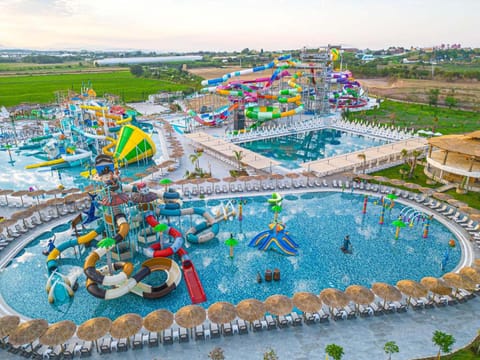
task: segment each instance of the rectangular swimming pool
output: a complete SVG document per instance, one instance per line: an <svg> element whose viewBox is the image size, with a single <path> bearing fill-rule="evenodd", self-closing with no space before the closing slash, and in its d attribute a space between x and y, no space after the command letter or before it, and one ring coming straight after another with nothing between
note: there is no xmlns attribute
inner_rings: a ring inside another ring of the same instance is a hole
<svg viewBox="0 0 480 360"><path fill-rule="evenodd" d="M242 143L238 145L244 148L280 162L283 167L290 169L295 169L300 168L302 163L313 161L353 152L389 143L389 141L368 136L359 135L354 133L327 128L323 129L273 138Z"/></svg>

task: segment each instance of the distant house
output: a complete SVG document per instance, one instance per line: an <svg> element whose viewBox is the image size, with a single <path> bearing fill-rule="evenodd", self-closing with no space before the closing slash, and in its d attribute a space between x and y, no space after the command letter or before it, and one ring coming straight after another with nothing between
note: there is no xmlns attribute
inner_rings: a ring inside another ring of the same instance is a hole
<svg viewBox="0 0 480 360"><path fill-rule="evenodd" d="M363 54L363 55L361 59L362 61L367 62L371 61L375 59L374 55L370 54Z"/></svg>

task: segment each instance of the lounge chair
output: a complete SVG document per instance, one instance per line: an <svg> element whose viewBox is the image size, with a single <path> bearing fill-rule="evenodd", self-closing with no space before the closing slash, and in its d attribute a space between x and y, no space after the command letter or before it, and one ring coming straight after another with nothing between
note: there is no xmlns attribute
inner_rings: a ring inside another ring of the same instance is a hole
<svg viewBox="0 0 480 360"><path fill-rule="evenodd" d="M372 303L369 305L373 312L374 316L379 316L384 315L383 307L379 305L376 303Z"/></svg>
<svg viewBox="0 0 480 360"><path fill-rule="evenodd" d="M407 310L407 308L405 304L397 301L397 302L390 303L395 307L396 312L406 312Z"/></svg>
<svg viewBox="0 0 480 360"><path fill-rule="evenodd" d="M415 299L416 298L411 298L410 300L410 304L413 309L416 310L420 310L424 308L424 304L423 301Z"/></svg>
<svg viewBox="0 0 480 360"><path fill-rule="evenodd" d="M347 319L355 319L356 317L356 312L348 306L345 306L343 309L345 312L347 316Z"/></svg>
<svg viewBox="0 0 480 360"><path fill-rule="evenodd" d="M136 350L137 349L142 349L143 347L143 334L141 333L137 333L136 335L135 333L132 343L132 349Z"/></svg>
<svg viewBox="0 0 480 360"><path fill-rule="evenodd" d="M77 342L73 341L68 343L67 343L62 355L63 355L63 359L73 359L75 354L75 349L77 345Z"/></svg>
<svg viewBox="0 0 480 360"><path fill-rule="evenodd" d="M240 319L237 321L238 325L238 330L240 335L249 333L248 332L248 327L246 323L243 319Z"/></svg>
<svg viewBox="0 0 480 360"><path fill-rule="evenodd" d="M163 341L162 341L164 345L169 344L173 344L173 332L171 328L170 328L163 331Z"/></svg>
<svg viewBox="0 0 480 360"><path fill-rule="evenodd" d="M128 349L128 343L126 339L122 338L123 339L119 339L117 345L117 351L120 352L126 352ZM112 348L112 344L110 344L110 348ZM141 339L140 342L141 344Z"/></svg>
<svg viewBox="0 0 480 360"><path fill-rule="evenodd" d="M102 340L100 347L100 353L102 354L111 353L111 337L107 337Z"/></svg>
<svg viewBox="0 0 480 360"><path fill-rule="evenodd" d="M279 328L284 328L288 327L288 322L285 316L282 315L277 317L277 323Z"/></svg>
<svg viewBox="0 0 480 360"><path fill-rule="evenodd" d="M254 333L255 332L262 331L262 325L260 321L261 320L255 320L255 322L254 320L252 324L253 328Z"/></svg>
<svg viewBox="0 0 480 360"><path fill-rule="evenodd" d="M148 343L149 347L151 347L158 346L159 344L158 333L154 332L150 332L148 336Z"/></svg>
<svg viewBox="0 0 480 360"><path fill-rule="evenodd" d="M359 311L360 317L368 317L374 314L374 313L373 309L368 306L360 305L359 306Z"/></svg>
<svg viewBox="0 0 480 360"><path fill-rule="evenodd" d="M211 338L219 338L220 336L220 331L218 326L219 325L215 323L211 323L210 326L210 330Z"/></svg>
<svg viewBox="0 0 480 360"><path fill-rule="evenodd" d="M195 340L205 340L205 334L203 325L199 325L195 327Z"/></svg>
<svg viewBox="0 0 480 360"><path fill-rule="evenodd" d="M423 307L426 309L429 309L434 308L435 304L433 300L431 298L427 298L423 297L418 300L423 303Z"/></svg>
<svg viewBox="0 0 480 360"><path fill-rule="evenodd" d="M291 314L292 322L293 326L301 326L302 324L301 316L300 318L297 313L298 312L292 312Z"/></svg>
<svg viewBox="0 0 480 360"><path fill-rule="evenodd" d="M87 357L92 355L93 343L92 341L85 341L82 345L80 349L80 357Z"/></svg>
<svg viewBox="0 0 480 360"><path fill-rule="evenodd" d="M320 323L327 322L329 321L329 314L322 309L320 309L319 314L318 312L319 318Z"/></svg>
<svg viewBox="0 0 480 360"><path fill-rule="evenodd" d="M449 209L449 210L442 214L446 217L450 217L453 213L454 215L455 210L452 208Z"/></svg>
<svg viewBox="0 0 480 360"><path fill-rule="evenodd" d="M332 314L334 321L343 320L347 318L347 314L344 310L340 310L336 308L333 308L332 313Z"/></svg>
<svg viewBox="0 0 480 360"><path fill-rule="evenodd" d="M303 314L304 320L304 322L308 325L314 324L315 323L315 319L312 313L307 312Z"/></svg>
<svg viewBox="0 0 480 360"><path fill-rule="evenodd" d="M443 307L447 305L448 304L448 300L446 298L442 297L434 297L433 300L436 306L439 307Z"/></svg>
<svg viewBox="0 0 480 360"><path fill-rule="evenodd" d="M179 342L184 343L182 342L187 342L189 341L189 337L188 332L186 328L181 327L179 331Z"/></svg>
<svg viewBox="0 0 480 360"><path fill-rule="evenodd" d="M265 319L267 323L267 329L269 330L276 329L277 327L276 323L272 316L271 315L267 315L266 314Z"/></svg>
<svg viewBox="0 0 480 360"><path fill-rule="evenodd" d="M222 331L224 336L231 336L233 335L233 331L231 323L224 323L226 324L222 324Z"/></svg>

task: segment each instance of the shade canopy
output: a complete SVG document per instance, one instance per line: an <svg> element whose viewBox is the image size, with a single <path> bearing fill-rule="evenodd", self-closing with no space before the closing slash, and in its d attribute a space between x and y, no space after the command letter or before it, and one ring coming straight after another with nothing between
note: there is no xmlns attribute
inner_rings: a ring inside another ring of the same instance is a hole
<svg viewBox="0 0 480 360"><path fill-rule="evenodd" d="M226 302L217 302L213 304L208 308L208 317L210 321L221 324L225 323L230 322L236 318L237 314L235 306L233 304Z"/></svg>
<svg viewBox="0 0 480 360"><path fill-rule="evenodd" d="M141 316L137 314L132 313L128 313L123 315L119 317L114 321L113 321L111 326L110 333L114 338L127 338L134 335L142 328L143 324L143 320Z"/></svg>
<svg viewBox="0 0 480 360"><path fill-rule="evenodd" d="M407 296L417 298L421 297L425 297L428 293L428 289L420 283L417 282L412 280L401 280L396 283L398 289Z"/></svg>
<svg viewBox="0 0 480 360"><path fill-rule="evenodd" d="M420 283L430 291L435 294L442 295L450 295L452 292L452 288L450 287L441 279L433 277L425 277L421 279Z"/></svg>
<svg viewBox="0 0 480 360"><path fill-rule="evenodd" d="M291 312L293 308L293 303L291 299L286 296L276 294L278 295L273 295L267 298L264 303L265 303L267 311L273 314L278 316L285 315Z"/></svg>
<svg viewBox="0 0 480 360"><path fill-rule="evenodd" d="M205 321L206 317L206 312L204 308L197 305L187 305L178 310L175 315L175 322L180 326L186 328L192 328L197 326L201 324Z"/></svg>
<svg viewBox="0 0 480 360"><path fill-rule="evenodd" d="M373 302L375 297L372 291L369 289L363 286L359 285L350 285L345 291L345 292L351 300L358 304L363 305L367 305Z"/></svg>
<svg viewBox="0 0 480 360"><path fill-rule="evenodd" d="M40 342L44 345L50 346L54 346L62 344L69 340L75 333L76 329L77 329L76 324L69 320L64 320L50 325L40 338Z"/></svg>
<svg viewBox="0 0 480 360"><path fill-rule="evenodd" d="M77 335L81 340L90 341L94 341L102 337L109 332L112 322L109 318L103 317L96 317L98 318L93 318L86 321L79 326L77 330Z"/></svg>
<svg viewBox="0 0 480 360"><path fill-rule="evenodd" d="M480 284L480 270L478 270L472 267L463 267L459 272L460 274L465 276L469 278L474 282L477 284Z"/></svg>
<svg viewBox="0 0 480 360"><path fill-rule="evenodd" d="M163 309L159 309L151 312L143 319L143 325L148 331L155 332L159 332L164 330L168 328L172 325L174 319L174 315L170 311Z"/></svg>
<svg viewBox="0 0 480 360"><path fill-rule="evenodd" d="M240 302L236 307L237 314L240 318L251 322L262 318L266 311L266 307L264 303L256 299L245 299Z"/></svg>
<svg viewBox="0 0 480 360"><path fill-rule="evenodd" d="M450 273L443 274L442 278L448 286L450 286L459 289L475 289L476 285L474 281L472 281L469 277L456 273Z"/></svg>
<svg viewBox="0 0 480 360"><path fill-rule="evenodd" d="M0 338L6 337L7 336L14 332L14 331L18 326L20 324L20 320L19 316L13 315L7 315L0 318Z"/></svg>
<svg viewBox="0 0 480 360"><path fill-rule="evenodd" d="M401 300L402 296L401 292L395 287L389 284L385 283L377 282L372 285L372 290L376 295L380 297L386 301L397 301Z"/></svg>
<svg viewBox="0 0 480 360"><path fill-rule="evenodd" d="M350 300L349 296L345 293L337 289L333 288L328 288L321 291L320 296L321 301L330 307L343 307L347 305L350 301Z"/></svg>
<svg viewBox="0 0 480 360"><path fill-rule="evenodd" d="M47 330L48 326L48 321L41 319L35 319L23 323L18 326L9 336L9 341L12 345L16 346L31 343L38 338Z"/></svg>
<svg viewBox="0 0 480 360"><path fill-rule="evenodd" d="M294 294L292 299L295 306L296 307L303 312L315 312L319 311L322 306L322 302L318 296L312 293L308 292L298 292Z"/></svg>

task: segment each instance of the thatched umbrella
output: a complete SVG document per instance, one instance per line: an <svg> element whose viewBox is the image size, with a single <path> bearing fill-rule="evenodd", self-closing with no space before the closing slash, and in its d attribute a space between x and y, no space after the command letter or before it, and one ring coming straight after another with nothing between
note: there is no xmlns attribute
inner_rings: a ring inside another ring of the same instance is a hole
<svg viewBox="0 0 480 360"><path fill-rule="evenodd" d="M142 328L143 324L143 320L141 316L137 314L133 313L128 313L119 317L113 321L111 326L110 333L113 337L118 339L125 338L127 339L128 346L130 342L130 337L134 335Z"/></svg>
<svg viewBox="0 0 480 360"><path fill-rule="evenodd" d="M16 191L10 194L10 196L16 197L20 197L21 203L23 208L24 204L23 197L24 196L28 194L28 191L26 190L18 190L20 191Z"/></svg>
<svg viewBox="0 0 480 360"><path fill-rule="evenodd" d="M418 189L422 187L421 185L413 183L404 183L403 186L410 189Z"/></svg>
<svg viewBox="0 0 480 360"><path fill-rule="evenodd" d="M435 294L442 295L450 295L452 292L452 288L450 287L441 279L433 277L425 277L421 279L420 283L426 288L430 291Z"/></svg>
<svg viewBox="0 0 480 360"><path fill-rule="evenodd" d="M405 184L405 181L404 180L396 179L392 179L388 181L390 182L389 183L396 186L400 186Z"/></svg>
<svg viewBox="0 0 480 360"><path fill-rule="evenodd" d="M474 262L474 268L479 269L480 269L480 259L475 259Z"/></svg>
<svg viewBox="0 0 480 360"><path fill-rule="evenodd" d="M469 206L468 205L468 204L464 202L460 201L456 199L450 199L446 202L458 208L463 207Z"/></svg>
<svg viewBox="0 0 480 360"><path fill-rule="evenodd" d="M4 190L0 190L0 195L6 196L5 197L6 203L8 206L8 200L7 195L8 195L14 192L13 190L7 189L2 189Z"/></svg>
<svg viewBox="0 0 480 360"><path fill-rule="evenodd" d="M44 193L47 195L54 195L55 199L56 197L56 195L61 194L63 190L59 188L55 188L53 189L48 190Z"/></svg>
<svg viewBox="0 0 480 360"><path fill-rule="evenodd" d="M109 318L103 317L98 317L87 320L78 327L77 332L77 337L82 340L89 341L94 341L96 346L97 351L98 353L98 345L97 340L102 337L107 333L108 333L111 327L112 322Z"/></svg>
<svg viewBox="0 0 480 360"><path fill-rule="evenodd" d="M105 206L116 206L121 205L128 202L130 198L129 197L127 193L110 193L101 200L100 203L101 204Z"/></svg>
<svg viewBox="0 0 480 360"><path fill-rule="evenodd" d="M177 185L181 185L181 189L183 193L183 191L184 185L190 183L190 179L182 179L175 181L176 186Z"/></svg>
<svg viewBox="0 0 480 360"><path fill-rule="evenodd" d="M298 292L294 294L292 299L294 304L300 311L305 312L315 312L319 311L322 306L322 302L318 296L312 293L308 292Z"/></svg>
<svg viewBox="0 0 480 360"><path fill-rule="evenodd" d="M132 202L139 204L142 204L149 203L158 199L158 195L156 193L149 191L151 192L145 193L132 193L130 198Z"/></svg>
<svg viewBox="0 0 480 360"><path fill-rule="evenodd" d="M275 186L276 188L278 184L278 180L280 180L284 179L284 176L280 174L276 173L271 175L270 174L270 179L274 179L275 181Z"/></svg>
<svg viewBox="0 0 480 360"><path fill-rule="evenodd" d="M134 175L135 177L140 178L140 179L148 176L148 174L140 172L141 173L135 173Z"/></svg>
<svg viewBox="0 0 480 360"><path fill-rule="evenodd" d="M40 343L44 345L51 346L61 345L63 353L64 349L63 344L67 341L74 335L77 328L75 323L69 320L64 320L51 325L48 328L39 339Z"/></svg>
<svg viewBox="0 0 480 360"><path fill-rule="evenodd" d="M390 178L388 178L384 176L375 175L377 176L373 176L373 180L377 181L381 183L388 182L390 181Z"/></svg>
<svg viewBox="0 0 480 360"><path fill-rule="evenodd" d="M39 190L30 191L26 194L30 197L32 197L36 198L37 202L38 205L39 203L39 196L44 195L46 191L41 189Z"/></svg>
<svg viewBox="0 0 480 360"><path fill-rule="evenodd" d="M300 176L299 174L292 172L290 173L288 173L284 176L286 177L290 179L291 179L291 185L293 185L293 180L299 178Z"/></svg>
<svg viewBox="0 0 480 360"><path fill-rule="evenodd" d="M327 288L322 290L320 294L320 298L323 303L329 306L331 312L333 307L343 307L347 305L351 300L347 294L335 288Z"/></svg>
<svg viewBox="0 0 480 360"><path fill-rule="evenodd" d="M270 296L264 301L267 311L275 315L279 316L288 314L292 311L293 307L293 303L291 299L286 296L277 294Z"/></svg>
<svg viewBox="0 0 480 360"><path fill-rule="evenodd" d="M174 319L174 315L170 311L163 309L158 309L160 310L155 310L149 313L143 320L143 325L148 331L155 332L159 333L164 330L168 329L172 324Z"/></svg>
<svg viewBox="0 0 480 360"><path fill-rule="evenodd" d="M199 186L200 184L205 182L205 179L201 178L194 178L196 179L191 179L190 178L189 183L196 185L197 185L197 191L199 191Z"/></svg>
<svg viewBox="0 0 480 360"><path fill-rule="evenodd" d="M10 335L12 333L13 333L20 323L20 320L19 316L13 315L7 315L0 318L0 342L3 343L3 338Z"/></svg>
<svg viewBox="0 0 480 360"><path fill-rule="evenodd" d="M475 214L477 213L470 215L470 219L474 221L480 222L480 214Z"/></svg>
<svg viewBox="0 0 480 360"><path fill-rule="evenodd" d="M387 301L397 301L401 300L402 296L401 292L395 287L389 284L380 282L379 282L372 284L372 291L378 296L383 299L384 299L384 302L383 307L385 307Z"/></svg>
<svg viewBox="0 0 480 360"><path fill-rule="evenodd" d="M356 303L356 309L358 312L358 305L366 305L371 304L374 300L375 296L371 290L363 286L359 285L350 285L345 291L345 292L352 301Z"/></svg>
<svg viewBox="0 0 480 360"><path fill-rule="evenodd" d="M40 337L48 328L48 321L41 319L35 319L23 323L18 326L9 336L9 343L15 346L27 344L31 345L33 341Z"/></svg>
<svg viewBox="0 0 480 360"><path fill-rule="evenodd" d="M230 322L236 318L237 314L235 306L232 303L220 301L213 304L208 308L208 316L209 320L215 323L222 324L226 324L224 323Z"/></svg>
<svg viewBox="0 0 480 360"><path fill-rule="evenodd" d="M305 171L302 171L301 175L307 178L307 184L309 184L309 181L310 177L315 177L315 173L311 171L303 170ZM343 175L346 177L352 178L357 174L351 173L344 173Z"/></svg>
<svg viewBox="0 0 480 360"><path fill-rule="evenodd" d="M429 194L433 192L435 190L427 187L419 187L421 188L416 189L420 192L424 194Z"/></svg>
<svg viewBox="0 0 480 360"><path fill-rule="evenodd" d="M480 270L478 270L472 267L463 267L459 272L460 274L465 276L469 278L474 282L477 284L480 284Z"/></svg>
<svg viewBox="0 0 480 360"><path fill-rule="evenodd" d="M201 324L205 321L206 317L206 312L204 308L200 306L196 305L188 305L183 307L175 313L175 322L180 326L186 328L192 328L197 326Z"/></svg>
<svg viewBox="0 0 480 360"><path fill-rule="evenodd" d="M81 191L81 189L79 188L73 187L75 188L71 188L62 190L62 194L69 194L76 193Z"/></svg>
<svg viewBox="0 0 480 360"><path fill-rule="evenodd" d="M135 181L136 180L132 177L121 177L121 182L124 183L130 183Z"/></svg>
<svg viewBox="0 0 480 360"><path fill-rule="evenodd" d="M206 180L207 182L212 184L212 192L213 190L213 184L221 182L221 180L220 179L213 177L208 178Z"/></svg>
<svg viewBox="0 0 480 360"><path fill-rule="evenodd" d="M264 303L256 299L245 299L236 305L236 310L239 317L244 320L251 322L261 319L264 315L266 311L266 307Z"/></svg>
<svg viewBox="0 0 480 360"><path fill-rule="evenodd" d="M457 293L459 289L464 289L471 290L476 288L476 283L468 277L461 274L455 273L450 272L443 275L442 278L448 286L449 286L453 287L457 289L456 291Z"/></svg>
<svg viewBox="0 0 480 360"><path fill-rule="evenodd" d="M373 178L373 176L368 174L356 174L356 177L364 180L372 180Z"/></svg>
<svg viewBox="0 0 480 360"><path fill-rule="evenodd" d="M412 297L416 298L425 297L428 293L428 289L420 283L417 282L412 280L401 280L396 283L398 289L404 294L408 296L407 305L409 305Z"/></svg>

